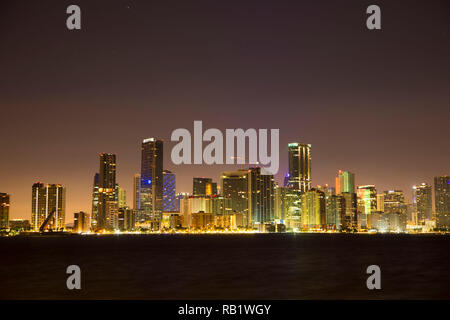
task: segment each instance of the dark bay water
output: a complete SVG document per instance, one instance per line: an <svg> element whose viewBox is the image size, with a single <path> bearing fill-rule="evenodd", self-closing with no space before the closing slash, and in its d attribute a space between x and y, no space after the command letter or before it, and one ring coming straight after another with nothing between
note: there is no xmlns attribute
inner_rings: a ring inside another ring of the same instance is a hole
<svg viewBox="0 0 450 320"><path fill-rule="evenodd" d="M129 235L92 237L60 236L0 238L0 299L6 299L450 299L450 236L424 235L267 234L250 234L246 235ZM79 265L82 273L82 289L69 291L66 287L66 267L73 264ZM367 290L366 285L366 267L373 264L380 265L382 290Z"/></svg>

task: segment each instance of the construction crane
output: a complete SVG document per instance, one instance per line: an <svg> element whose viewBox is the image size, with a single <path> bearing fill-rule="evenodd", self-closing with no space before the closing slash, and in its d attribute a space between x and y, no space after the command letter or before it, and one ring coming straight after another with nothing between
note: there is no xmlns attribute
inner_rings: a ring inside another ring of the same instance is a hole
<svg viewBox="0 0 450 320"><path fill-rule="evenodd" d="M39 231L42 233L43 232L44 232L49 225L51 220L56 212L56 210L52 210L50 214L47 216L45 220L40 227Z"/></svg>

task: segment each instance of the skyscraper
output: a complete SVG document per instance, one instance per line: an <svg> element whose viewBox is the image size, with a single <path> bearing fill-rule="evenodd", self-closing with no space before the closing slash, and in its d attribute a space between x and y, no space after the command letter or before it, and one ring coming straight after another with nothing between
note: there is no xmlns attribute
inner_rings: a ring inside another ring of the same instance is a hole
<svg viewBox="0 0 450 320"><path fill-rule="evenodd" d="M140 209L140 191L141 175L139 174L134 174L133 181L133 209L137 210Z"/></svg>
<svg viewBox="0 0 450 320"><path fill-rule="evenodd" d="M147 221L154 221L156 222L161 221L163 205L162 201L163 199L163 141L152 138L148 138L143 140L141 148L141 178L140 201L140 208L143 212L143 215Z"/></svg>
<svg viewBox="0 0 450 320"><path fill-rule="evenodd" d="M403 191L399 190L390 190L384 192L384 213L386 218L388 222L389 230L395 232L402 232L406 231L407 216L406 207Z"/></svg>
<svg viewBox="0 0 450 320"><path fill-rule="evenodd" d="M338 175L336 178L336 185L335 183L336 191L336 195L340 194L344 192L349 193L355 193L355 175L349 171L345 171L339 170Z"/></svg>
<svg viewBox="0 0 450 320"><path fill-rule="evenodd" d="M59 184L49 184L45 185L42 183L38 182L32 185L32 205L31 222L33 230L38 231L45 220L52 211L55 211L53 217L50 221L50 228L54 230L60 230L64 228L65 222L65 188Z"/></svg>
<svg viewBox="0 0 450 320"><path fill-rule="evenodd" d="M450 176L438 176L434 178L435 198L435 206L437 225L438 228L450 228Z"/></svg>
<svg viewBox="0 0 450 320"><path fill-rule="evenodd" d="M263 224L274 220L275 212L275 184L273 175L262 175L260 167L255 167L248 170L248 219L249 225L254 224Z"/></svg>
<svg viewBox="0 0 450 320"><path fill-rule="evenodd" d="M98 212L97 219L97 228L102 229L109 229L113 227L109 222L110 220L111 222L109 208L114 207L112 203L116 203L117 207L116 180L116 155L109 153L101 153L99 156L100 163L99 184L98 192L99 192Z"/></svg>
<svg viewBox="0 0 450 320"><path fill-rule="evenodd" d="M315 229L321 229L325 227L326 219L326 205L325 196L324 192L314 188L302 194L302 205L301 222L302 228L306 230Z"/></svg>
<svg viewBox="0 0 450 320"><path fill-rule="evenodd" d="M0 193L0 229L5 229L9 227L9 216L10 198L9 194L4 193Z"/></svg>
<svg viewBox="0 0 450 320"><path fill-rule="evenodd" d="M193 179L193 195L196 196L206 196L206 186L208 183L212 183L212 179L211 178L195 177Z"/></svg>
<svg viewBox="0 0 450 320"><path fill-rule="evenodd" d="M136 210L134 210L127 208L123 207L118 210L118 229L121 231L131 231L135 229L135 218L136 218L135 214Z"/></svg>
<svg viewBox="0 0 450 320"><path fill-rule="evenodd" d="M169 212L178 211L177 201L176 196L176 178L175 174L168 170L164 170L163 173L163 211L165 212Z"/></svg>
<svg viewBox="0 0 450 320"><path fill-rule="evenodd" d="M417 224L424 224L426 220L432 220L432 190L431 186L425 183L419 185L413 186L413 202L417 216Z"/></svg>
<svg viewBox="0 0 450 320"><path fill-rule="evenodd" d="M346 206L344 196L340 195L335 195L333 194L329 196L326 202L326 218L325 220L326 224L326 228L332 230L339 230L343 229L344 224L346 220Z"/></svg>
<svg viewBox="0 0 450 320"><path fill-rule="evenodd" d="M384 195L382 192L381 194L377 194L376 196L377 200L377 211L380 212L384 212Z"/></svg>
<svg viewBox="0 0 450 320"><path fill-rule="evenodd" d="M99 173L95 173L94 178L93 184L92 199L91 225L94 231L97 227L98 213L99 207L99 186L100 180Z"/></svg>
<svg viewBox="0 0 450 320"><path fill-rule="evenodd" d="M81 211L79 212L75 212L74 215L74 223L73 232L78 233L85 233L89 231L90 227L89 216L87 213Z"/></svg>
<svg viewBox="0 0 450 320"><path fill-rule="evenodd" d="M276 208L278 212L276 214L276 218L281 220L280 222L284 223L288 229L297 230L301 229L301 223L300 219L301 213L301 197L302 193L298 190L286 187L277 187L276 190Z"/></svg>
<svg viewBox="0 0 450 320"><path fill-rule="evenodd" d="M376 189L374 185L367 185L363 186L358 186L357 192L357 196L358 218L359 216L358 223L360 228L364 228L371 229L371 223L370 216L373 212L377 211L377 194Z"/></svg>
<svg viewBox="0 0 450 320"><path fill-rule="evenodd" d="M231 199L231 211L235 213L243 213L247 219L246 224L250 224L250 220L248 218L248 170L242 169L241 170L228 172L223 172L221 177L222 185L223 197Z"/></svg>
<svg viewBox="0 0 450 320"><path fill-rule="evenodd" d="M338 200L335 194L335 188L330 186L327 184L323 186L317 186L316 189L321 191L324 193L325 199L326 212L325 217L325 228L331 230L335 230L339 227L341 219L342 211L344 207ZM339 197L340 200L343 197Z"/></svg>
<svg viewBox="0 0 450 320"><path fill-rule="evenodd" d="M123 208L127 207L127 203L126 190L118 186L117 187L116 191L117 190L118 208Z"/></svg>
<svg viewBox="0 0 450 320"><path fill-rule="evenodd" d="M308 191L311 187L311 145L309 144L290 143L288 146L289 152L289 170L288 187L297 190L304 192Z"/></svg>
<svg viewBox="0 0 450 320"><path fill-rule="evenodd" d="M344 211L345 215L342 217L344 218L341 222L341 229L344 230L351 231L355 231L357 228L358 223L357 220L357 197L356 193L345 192L341 192L339 196L342 196L344 200L343 202L345 205Z"/></svg>
<svg viewBox="0 0 450 320"><path fill-rule="evenodd" d="M196 196L207 196L216 195L217 193L217 183L213 182L211 178L195 177L193 179L193 195Z"/></svg>

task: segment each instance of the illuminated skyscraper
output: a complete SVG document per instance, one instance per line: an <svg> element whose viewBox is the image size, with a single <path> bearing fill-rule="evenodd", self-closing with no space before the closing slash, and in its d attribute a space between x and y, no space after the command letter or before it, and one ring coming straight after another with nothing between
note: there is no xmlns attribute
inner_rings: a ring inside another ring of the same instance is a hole
<svg viewBox="0 0 450 320"><path fill-rule="evenodd" d="M437 225L438 228L450 228L450 176L439 176L434 178L435 198L435 206Z"/></svg>
<svg viewBox="0 0 450 320"><path fill-rule="evenodd" d="M376 196L377 200L377 211L380 212L384 212L384 195L382 192L381 194L377 194Z"/></svg>
<svg viewBox="0 0 450 320"><path fill-rule="evenodd" d="M231 204L232 206L231 211L237 213L243 213L247 218L247 225L251 222L248 218L248 170L243 169L238 171L226 172L222 172L222 188L223 196L231 199Z"/></svg>
<svg viewBox="0 0 450 320"><path fill-rule="evenodd" d="M191 228L192 218L192 214L199 213L199 212L211 214L212 212L212 197L190 196L186 195L180 199L180 214L183 219L183 225L187 228Z"/></svg>
<svg viewBox="0 0 450 320"><path fill-rule="evenodd" d="M301 211L301 197L302 193L298 190L286 187L276 187L276 210L275 218L281 220L280 222L284 223L288 229L296 230L301 229L301 223L300 219Z"/></svg>
<svg viewBox="0 0 450 320"><path fill-rule="evenodd" d="M167 170L163 170L163 211L165 212L169 212L178 211L177 201L176 196L176 178L175 174Z"/></svg>
<svg viewBox="0 0 450 320"><path fill-rule="evenodd" d="M126 190L118 186L117 185L116 191L117 189L117 194L118 208L123 208L127 207L126 192Z"/></svg>
<svg viewBox="0 0 450 320"><path fill-rule="evenodd" d="M207 196L216 195L217 193L217 184L213 182L211 178L206 178L194 177L193 180L193 195L196 196Z"/></svg>
<svg viewBox="0 0 450 320"><path fill-rule="evenodd" d="M374 185L367 185L363 186L358 186L357 193L358 220L359 228L365 228L370 229L371 227L370 219L370 215L377 210L377 194L376 189Z"/></svg>
<svg viewBox="0 0 450 320"><path fill-rule="evenodd" d="M140 185L141 175L139 174L134 174L133 181L133 209L137 210L140 209Z"/></svg>
<svg viewBox="0 0 450 320"><path fill-rule="evenodd" d="M65 188L58 184L49 184L45 185L42 183L38 182L32 185L32 204L31 223L33 231L38 231L41 226L50 213L51 214L53 210L55 211L53 217L50 221L50 228L54 230L60 230L64 228L65 222Z"/></svg>
<svg viewBox="0 0 450 320"><path fill-rule="evenodd" d="M336 189L336 193L337 195L345 192L348 193L355 193L355 175L349 171L345 171L339 170L338 175L336 178L336 183L335 185Z"/></svg>
<svg viewBox="0 0 450 320"><path fill-rule="evenodd" d="M273 175L261 175L261 168L256 167L248 169L248 213L249 225L254 224L261 224L273 221L275 214L275 184Z"/></svg>
<svg viewBox="0 0 450 320"><path fill-rule="evenodd" d="M74 215L74 223L73 232L78 233L85 233L89 231L90 227L89 215L86 213L81 211L79 212L75 212Z"/></svg>
<svg viewBox="0 0 450 320"><path fill-rule="evenodd" d="M143 140L141 148L141 178L140 201L140 208L143 212L144 217L148 221L160 222L162 217L163 201L163 141L152 138L148 138Z"/></svg>
<svg viewBox="0 0 450 320"><path fill-rule="evenodd" d="M417 224L424 224L426 220L432 220L432 187L425 183L423 183L420 185L413 186L413 202L417 215Z"/></svg>
<svg viewBox="0 0 450 320"><path fill-rule="evenodd" d="M125 207L118 209L118 229L121 231L133 231L135 228L135 221L136 223L135 217L136 219L135 214L136 210L133 210L126 207Z"/></svg>
<svg viewBox="0 0 450 320"><path fill-rule="evenodd" d="M338 229L341 224L342 216L344 215L343 211L346 207L340 202L344 199L340 196L336 196L335 192L335 188L328 185L323 186L317 186L317 190L323 191L325 198L326 211L325 220L325 228L330 230L334 230Z"/></svg>
<svg viewBox="0 0 450 320"><path fill-rule="evenodd" d="M105 221L104 228L112 230L118 230L119 228L119 211L118 202L116 201L108 201L106 202L105 213Z"/></svg>
<svg viewBox="0 0 450 320"><path fill-rule="evenodd" d="M115 202L117 207L116 177L116 155L109 153L101 153L99 156L100 163L99 184L98 192L99 192L98 212L96 224L98 229L110 228L112 227L110 223L110 214L109 209L112 205L111 202Z"/></svg>
<svg viewBox="0 0 450 320"><path fill-rule="evenodd" d="M211 178L195 177L193 179L193 195L196 196L206 196L206 186L208 183L212 183L212 179Z"/></svg>
<svg viewBox="0 0 450 320"><path fill-rule="evenodd" d="M311 187L311 145L309 144L290 143L288 146L289 152L289 170L288 187L297 190L304 192L308 191Z"/></svg>
<svg viewBox="0 0 450 320"><path fill-rule="evenodd" d="M94 178L93 185L92 198L92 202L91 223L94 231L97 227L98 214L99 196L99 183L100 178L99 177L99 173L95 173Z"/></svg>
<svg viewBox="0 0 450 320"><path fill-rule="evenodd" d="M212 202L212 206L211 210L214 215L228 215L232 213L232 207L231 200L232 199L221 196L215 196L211 198Z"/></svg>
<svg viewBox="0 0 450 320"><path fill-rule="evenodd" d="M388 222L389 230L393 232L404 232L406 229L407 218L406 205L404 197L403 191L397 190L384 191L384 213Z"/></svg>
<svg viewBox="0 0 450 320"><path fill-rule="evenodd" d="M10 198L9 194L4 193L0 193L0 229L5 229L9 227L9 216Z"/></svg>
<svg viewBox="0 0 450 320"><path fill-rule="evenodd" d="M344 218L341 222L341 228L342 230L351 231L355 231L357 228L358 223L357 220L357 197L356 193L345 192L341 192L340 194L343 198L344 199L343 203L345 204L345 208L344 213L345 213Z"/></svg>
<svg viewBox="0 0 450 320"><path fill-rule="evenodd" d="M341 195L336 195L332 194L326 201L326 218L325 220L326 224L326 228L330 230L339 230L343 229L343 225L346 220L345 203L345 198Z"/></svg>
<svg viewBox="0 0 450 320"><path fill-rule="evenodd" d="M325 227L326 219L326 205L325 196L324 192L314 188L302 194L302 201L301 222L302 228L306 230L315 229L321 229Z"/></svg>

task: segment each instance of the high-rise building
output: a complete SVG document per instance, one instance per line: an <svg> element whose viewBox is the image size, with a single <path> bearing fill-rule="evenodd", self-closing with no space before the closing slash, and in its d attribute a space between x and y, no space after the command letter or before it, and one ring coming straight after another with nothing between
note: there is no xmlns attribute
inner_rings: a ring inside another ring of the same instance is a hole
<svg viewBox="0 0 450 320"><path fill-rule="evenodd" d="M133 210L127 207L123 207L118 209L118 229L121 231L133 231L135 228L135 222L136 222L135 218L136 218L135 214L136 210Z"/></svg>
<svg viewBox="0 0 450 320"><path fill-rule="evenodd" d="M232 199L221 196L213 196L212 198L211 196L212 204L212 213L215 215L228 215L232 213L232 207L231 200Z"/></svg>
<svg viewBox="0 0 450 320"><path fill-rule="evenodd" d="M376 189L374 185L365 185L363 186L358 186L357 191L357 198L358 218L358 222L359 228L365 229L363 228L371 229L370 216L373 212L377 211L377 193Z"/></svg>
<svg viewBox="0 0 450 320"><path fill-rule="evenodd" d="M450 176L439 176L434 178L435 199L436 224L438 228L450 228Z"/></svg>
<svg viewBox="0 0 450 320"><path fill-rule="evenodd" d="M118 206L119 208L123 208L127 207L127 203L126 190L118 186L117 187L117 196Z"/></svg>
<svg viewBox="0 0 450 320"><path fill-rule="evenodd" d="M196 196L207 196L216 195L217 193L217 183L213 182L211 178L195 177L193 179L193 195Z"/></svg>
<svg viewBox="0 0 450 320"><path fill-rule="evenodd" d="M342 230L351 231L355 231L357 228L358 223L357 218L357 197L356 193L345 192L341 192L340 194L343 198L344 199L345 209L344 211L345 213L343 221L341 221L341 228Z"/></svg>
<svg viewBox="0 0 450 320"><path fill-rule="evenodd" d="M320 229L324 228L326 220L326 205L325 196L324 192L314 188L302 194L302 204L301 219L302 229L308 230L315 229Z"/></svg>
<svg viewBox="0 0 450 320"><path fill-rule="evenodd" d="M105 229L112 228L110 221L110 209L112 206L112 202L116 203L116 206L118 206L117 202L116 179L116 155L109 153L101 153L99 156L100 164L99 183L98 192L99 196L98 207L98 212L96 222L96 228L101 229Z"/></svg>
<svg viewBox="0 0 450 320"><path fill-rule="evenodd" d="M384 195L382 192L381 194L377 194L376 199L377 197L377 211L380 212L384 212Z"/></svg>
<svg viewBox="0 0 450 320"><path fill-rule="evenodd" d="M107 201L106 204L106 210L105 223L104 227L105 229L114 230L118 230L119 228L119 211L118 202L116 201Z"/></svg>
<svg viewBox="0 0 450 320"><path fill-rule="evenodd" d="M210 178L198 177L194 177L193 180L193 195L196 196L206 196L206 186L208 183L212 183L212 179Z"/></svg>
<svg viewBox="0 0 450 320"><path fill-rule="evenodd" d="M183 226L187 228L191 227L192 218L192 214L201 212L206 213L212 214L212 197L189 196L187 195L180 199L180 214L183 218Z"/></svg>
<svg viewBox="0 0 450 320"><path fill-rule="evenodd" d="M289 152L289 170L288 187L296 190L300 190L301 192L305 192L311 189L311 144L290 143L288 146Z"/></svg>
<svg viewBox="0 0 450 320"><path fill-rule="evenodd" d="M32 206L31 219L32 229L37 232L48 216L54 211L54 213L49 225L52 230L60 230L64 228L65 224L65 188L59 184L45 184L38 182L32 185Z"/></svg>
<svg viewBox="0 0 450 320"><path fill-rule="evenodd" d="M321 191L324 193L325 199L326 212L325 217L325 228L329 230L334 230L338 229L341 223L341 220L345 206L341 204L343 197L337 197L335 192L335 188L330 186L327 184L323 186L317 186L316 189Z"/></svg>
<svg viewBox="0 0 450 320"><path fill-rule="evenodd" d="M75 212L74 215L74 223L73 232L78 233L85 233L89 231L90 227L90 218L88 214L84 212L80 211L81 212Z"/></svg>
<svg viewBox="0 0 450 320"><path fill-rule="evenodd" d="M262 224L273 221L275 216L275 184L273 175L265 175L261 174L261 168L257 167L248 169L248 220L249 226L253 224Z"/></svg>
<svg viewBox="0 0 450 320"><path fill-rule="evenodd" d="M242 170L227 172L223 172L221 178L222 184L222 188L223 196L231 199L231 211L234 213L243 213L247 220L247 224L251 223L248 217L248 170L244 169L240 169Z"/></svg>
<svg viewBox="0 0 450 320"><path fill-rule="evenodd" d="M171 212L178 211L177 201L176 196L176 178L175 174L168 170L164 170L163 173L163 212Z"/></svg>
<svg viewBox="0 0 450 320"><path fill-rule="evenodd" d="M92 199L92 204L91 221L92 229L95 230L97 229L98 212L99 208L99 185L100 177L99 173L95 173L94 178L93 184Z"/></svg>
<svg viewBox="0 0 450 320"><path fill-rule="evenodd" d="M349 171L345 171L339 170L338 175L336 178L336 183L335 185L336 189L336 193L337 195L345 192L348 193L355 193L355 175Z"/></svg>
<svg viewBox="0 0 450 320"><path fill-rule="evenodd" d="M326 218L325 220L326 224L326 228L330 230L342 230L344 223L346 220L346 211L345 200L342 195L338 195L332 194L326 202Z"/></svg>
<svg viewBox="0 0 450 320"><path fill-rule="evenodd" d="M276 193L276 199L277 204L276 207L278 212L276 214L276 218L280 220L288 229L297 230L301 229L301 223L300 219L301 213L301 197L302 193L298 190L290 188L284 187L278 187Z"/></svg>
<svg viewBox="0 0 450 320"><path fill-rule="evenodd" d="M0 229L7 229L9 226L9 214L10 202L10 198L9 194L4 193L0 193Z"/></svg>
<svg viewBox="0 0 450 320"><path fill-rule="evenodd" d="M424 224L428 219L428 221L432 219L432 187L425 183L421 183L423 184L413 186L413 202L417 216L417 224Z"/></svg>
<svg viewBox="0 0 450 320"><path fill-rule="evenodd" d="M137 210L140 209L140 189L141 179L141 175L137 173L138 174L134 174L133 181L133 209Z"/></svg>
<svg viewBox="0 0 450 320"><path fill-rule="evenodd" d="M211 182L206 185L206 194L207 196L211 196L218 195L218 190L217 183L215 182Z"/></svg>
<svg viewBox="0 0 450 320"><path fill-rule="evenodd" d="M406 205L404 197L403 191L399 190L384 191L384 215L388 222L389 227L389 231L396 232L402 232L406 231L407 218Z"/></svg>
<svg viewBox="0 0 450 320"><path fill-rule="evenodd" d="M148 138L143 140L141 148L141 178L140 201L140 208L143 212L146 221L160 222L162 218L163 202L163 141L152 138Z"/></svg>

